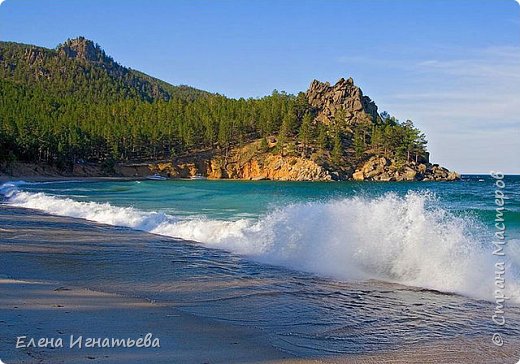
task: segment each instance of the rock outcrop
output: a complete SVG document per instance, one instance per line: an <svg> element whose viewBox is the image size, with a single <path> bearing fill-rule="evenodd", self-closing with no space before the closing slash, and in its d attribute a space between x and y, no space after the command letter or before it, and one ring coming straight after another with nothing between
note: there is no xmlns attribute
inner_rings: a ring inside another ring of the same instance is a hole
<svg viewBox="0 0 520 364"><path fill-rule="evenodd" d="M259 146L261 142L257 141L243 147L232 150L227 156L219 155L203 155L198 157L182 158L169 162L155 163L149 164L145 174L152 173L158 173L173 178L188 178L195 175L202 175L212 179L274 180L279 181L320 181L343 180L370 181L453 181L461 179L458 174L436 164L411 162L399 163L389 158L378 156L373 156L355 170L355 172L341 173L327 165L322 165L319 160L297 156L282 156L278 153L266 152L260 152ZM142 175L143 171L138 172L135 168L136 173Z"/></svg>
<svg viewBox="0 0 520 364"><path fill-rule="evenodd" d="M228 156L217 155L200 158L192 158L191 160L181 159L172 162L156 163L149 166L150 171L160 173L175 178L186 178L198 174L204 175L211 179L234 179L257 180L298 181L332 181L331 175L327 170L310 159L294 156L282 156L276 153L259 153L260 142L258 141L231 151Z"/></svg>
<svg viewBox="0 0 520 364"><path fill-rule="evenodd" d="M461 178L456 172L451 172L445 168L436 164L408 162L403 164L400 164L387 158L374 156L365 163L353 174L352 179L359 181L445 181L453 181Z"/></svg>
<svg viewBox="0 0 520 364"><path fill-rule="evenodd" d="M341 124L350 125L365 121L372 122L378 120L379 116L377 106L368 96L364 96L360 88L354 85L352 78L345 79L341 78L336 84L332 86L327 82L324 83L316 80L312 81L310 86L306 93L309 104L316 110L316 121L329 125L336 119L340 117L345 120L335 120Z"/></svg>
<svg viewBox="0 0 520 364"><path fill-rule="evenodd" d="M58 52L60 55L75 59L79 59L91 62L108 63L112 63L113 59L107 56L100 46L89 40L83 37L79 37L77 38L68 40L63 44L58 47Z"/></svg>

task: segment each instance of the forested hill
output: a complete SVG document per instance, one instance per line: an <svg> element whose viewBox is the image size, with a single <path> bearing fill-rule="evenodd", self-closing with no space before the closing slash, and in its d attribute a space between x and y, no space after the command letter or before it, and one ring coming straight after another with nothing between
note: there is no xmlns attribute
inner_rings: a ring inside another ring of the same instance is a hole
<svg viewBox="0 0 520 364"><path fill-rule="evenodd" d="M73 96L88 102L105 101L113 101L132 98L148 101L161 100L168 100L175 96L193 98L206 94L206 92L185 86L174 86L137 71L122 66L116 62L101 49L98 44L81 37L68 40L54 49L49 49L41 47L10 42L0 42L0 79L9 80L21 85L43 89L55 95L64 96Z"/></svg>
<svg viewBox="0 0 520 364"><path fill-rule="evenodd" d="M400 122L386 113L379 114L376 104L355 85L352 79L341 79L334 85L313 80L308 91L293 95L274 90L271 95L256 99L233 99L185 86L174 86L119 64L94 42L81 37L68 40L54 49L0 41L0 174L18 161L54 166L60 170L73 172L78 165L101 165L105 174L118 174L117 165L164 161L162 171L173 176L184 176L199 173L216 178L255 178L313 180L318 179L444 179L449 176L444 168L434 177L433 166L429 164L425 137L410 121Z"/></svg>

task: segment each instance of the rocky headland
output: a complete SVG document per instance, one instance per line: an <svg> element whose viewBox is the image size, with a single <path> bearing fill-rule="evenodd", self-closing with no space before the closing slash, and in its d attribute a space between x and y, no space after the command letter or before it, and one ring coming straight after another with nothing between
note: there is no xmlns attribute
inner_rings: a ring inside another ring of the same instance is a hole
<svg viewBox="0 0 520 364"><path fill-rule="evenodd" d="M368 149L358 158L353 157L352 145L347 142L341 145L346 151L339 162L333 163L331 153L310 146L306 152L302 152L302 143L295 142L293 149L300 151L282 155L277 147L278 139L275 135L267 139L267 144L262 148L260 139L243 146L234 148L225 156L212 152L189 156L166 162L152 163L147 166L149 171L164 174L171 177L185 178L198 174L206 176L211 179L279 180L284 181L320 181L343 180L369 181L453 181L460 179L460 175L441 166L429 162L429 152L408 160L397 160ZM323 124L329 126L339 125L349 132L359 124L369 125L382 122L377 105L356 86L351 78L347 79L341 78L335 85L314 80L305 94L314 115L313 124Z"/></svg>
<svg viewBox="0 0 520 364"><path fill-rule="evenodd" d="M54 49L10 42L0 42L0 93L3 97L0 112L0 176L110 176L142 177L152 173L159 173L172 178L184 178L199 174L214 179L313 181L345 180L372 181L450 181L459 179L458 174L429 161L425 136L409 120L402 122L379 110L375 102L363 93L352 78L341 78L334 84L313 80L307 90L296 95L275 91L271 95L254 99L234 99L181 85L175 86L119 64L97 44L83 37L66 40Z"/></svg>

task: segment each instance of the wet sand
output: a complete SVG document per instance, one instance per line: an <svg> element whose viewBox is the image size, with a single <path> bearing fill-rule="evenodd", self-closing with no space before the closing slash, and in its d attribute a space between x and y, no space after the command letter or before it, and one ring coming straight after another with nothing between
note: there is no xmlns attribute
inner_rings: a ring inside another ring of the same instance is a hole
<svg viewBox="0 0 520 364"><path fill-rule="evenodd" d="M2 359L7 363L83 363L88 360L95 362L125 363L138 362L171 363L191 363L262 362L284 358L284 354L279 352L263 341L255 331L200 319L181 313L174 309L157 304L121 296L61 285L57 282L28 281L0 279L1 345ZM160 348L78 348L78 344L70 349L70 335L96 338L114 337L119 338L132 338L143 337L148 333L153 333L152 339L159 338ZM63 338L63 348L15 348L16 337L26 335L25 343L32 337Z"/></svg>
<svg viewBox="0 0 520 364"><path fill-rule="evenodd" d="M252 363L286 359L288 355L276 349L266 341L261 332L243 327L224 324L182 313L171 306L145 300L71 286L58 280L41 280L36 277L16 279L31 276L21 266L15 273L0 269L0 358L7 363L83 363L88 360L114 363L146 362L163 363ZM44 240L51 238L57 241L77 240L79 244L96 244L102 242L106 227L102 226L102 232L83 235L74 219L54 217L33 211L0 206L0 254L6 260L8 253L37 254L60 251L66 255L68 248L18 244L17 239L34 238ZM70 336L132 338L142 337L148 333L160 339L161 348L94 348L68 349ZM16 338L23 335L36 338L44 337L63 338L64 348L26 348L16 349ZM145 236L147 243L158 238L154 235L124 230L113 229L109 240L120 239L123 245L129 243L129 235L142 242ZM5 228L6 222L19 219L41 221L41 229ZM67 233L67 224L75 224L74 229Z"/></svg>
<svg viewBox="0 0 520 364"><path fill-rule="evenodd" d="M375 353L362 353L339 357L311 357L281 351L260 329L227 323L185 313L170 302L151 301L86 288L70 284L70 280L58 276L42 277L35 274L30 267L31 258L44 257L46 253L62 254L64 261L72 250L88 253L89 249L102 249L105 241L118 243L122 251L130 245L135 248L164 238L155 235L86 222L81 220L51 216L34 211L0 205L0 359L7 363L79 363L92 362L121 363L358 363L516 363L520 357L519 339L509 337L502 348L494 346L485 332L482 337L460 338L448 341L442 339L426 344L405 346L391 351ZM148 333L160 339L160 348L68 348L70 335L92 337L138 338ZM16 338L23 335L35 338L46 337L63 338L64 348L16 348ZM6 263L15 255L26 259L27 264L14 267Z"/></svg>

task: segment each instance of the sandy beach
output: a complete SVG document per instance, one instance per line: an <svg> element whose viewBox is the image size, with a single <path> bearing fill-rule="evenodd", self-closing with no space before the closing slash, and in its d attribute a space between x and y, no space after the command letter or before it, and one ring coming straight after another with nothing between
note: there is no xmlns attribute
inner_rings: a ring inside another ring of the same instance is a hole
<svg viewBox="0 0 520 364"><path fill-rule="evenodd" d="M63 260L79 251L87 255L92 249L103 250L107 241L123 250L130 245L139 248L165 238L150 234L96 224L70 218L55 217L34 211L1 206L0 211L0 346L0 358L6 363L75 363L96 362L117 363L140 362L169 363L378 363L382 361L392 363L487 363L491 362L514 363L520 354L517 338L511 338L503 348L494 347L487 337L458 338L454 340L440 340L426 344L407 346L393 351L352 355L312 357L281 351L264 332L253 325L246 327L195 316L179 310L174 302L159 302L99 291L70 284L71 280L52 275L52 263L49 263L49 276L43 277L36 275L31 266L31 261L47 254L61 254ZM160 340L160 348L68 348L70 336L88 338L143 338L148 332ZM32 338L62 338L64 347L50 348L16 348L16 339L21 336ZM17 262L26 260L27 264L8 264L16 257ZM22 220L25 227L12 228L15 222L19 225Z"/></svg>
<svg viewBox="0 0 520 364"><path fill-rule="evenodd" d="M14 279L9 277L16 275L26 277L21 266L17 273L1 270L0 291L1 359L8 363L82 363L87 360L126 363L130 361L165 363L218 363L241 362L247 363L277 361L285 359L287 355L277 350L262 338L261 333L247 328L211 322L180 312L173 307L138 299L71 286L59 281L46 281L35 279ZM10 253L37 254L59 250L66 253L63 249L57 247L17 244L17 240L30 236L40 240L51 239L58 243L74 238L73 233L64 232L61 224L74 223L74 219L59 218L30 211L1 207L0 250L4 259ZM81 350L68 348L70 336L133 338L145 335L150 332L160 340L161 348L85 348ZM16 338L23 335L36 338L44 337L64 339L64 348L16 348ZM21 218L28 222L38 222L38 229L28 228L24 231L5 228L7 222ZM95 234L80 238L81 232L77 231L79 241L95 244L100 242L101 236ZM113 231L110 239L121 239L122 243L128 243L128 231L118 233ZM149 242L157 238L152 235L135 232L135 237L142 239L144 234Z"/></svg>
<svg viewBox="0 0 520 364"><path fill-rule="evenodd" d="M141 362L168 363L245 363L287 364L378 363L514 363L512 350L496 351L483 338L472 341L438 342L430 345L393 353L325 358L291 358L266 342L260 333L240 327L202 320L179 312L159 304L80 288L60 286L57 282L27 281L7 279L0 279L0 306L2 331L0 338L2 357L5 363L118 363ZM86 337L103 338L115 333L119 337L135 337L135 333L151 332L160 339L161 348L77 348L78 335ZM64 348L15 348L14 338L22 335L35 338L46 337L63 338ZM70 348L70 333L75 333L76 347Z"/></svg>
<svg viewBox="0 0 520 364"><path fill-rule="evenodd" d="M61 286L57 282L25 281L2 279L0 283L2 320L2 359L7 363L83 363L89 359L96 362L123 363L133 362L180 363L268 362L275 359L282 360L284 355L262 341L261 336L251 330L204 321L181 313L171 308L136 299L78 288ZM122 338L144 337L149 331L160 340L160 348L77 348L70 348L70 335L95 338L115 337ZM15 339L22 335L35 338L46 337L63 338L63 348L23 348L15 349Z"/></svg>

